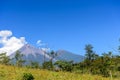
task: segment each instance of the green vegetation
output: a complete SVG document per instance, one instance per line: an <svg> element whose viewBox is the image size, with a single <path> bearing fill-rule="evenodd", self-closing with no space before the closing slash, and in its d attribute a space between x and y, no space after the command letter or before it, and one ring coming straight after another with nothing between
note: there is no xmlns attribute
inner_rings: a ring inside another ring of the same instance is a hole
<svg viewBox="0 0 120 80"><path fill-rule="evenodd" d="M24 73L22 79L23 80L34 80L34 78L32 74L30 73Z"/></svg>
<svg viewBox="0 0 120 80"><path fill-rule="evenodd" d="M66 72L61 72L63 71L57 72L47 70L39 69L30 69L26 67L20 67L10 66L0 65L0 80L22 80L24 72L25 73L31 73L34 78L34 80L110 80L110 78L106 78L101 76L88 74L81 74ZM116 80L120 80L118 79L113 79Z"/></svg>
<svg viewBox="0 0 120 80"><path fill-rule="evenodd" d="M34 68L39 69L40 67L39 63L37 62L30 61L30 65L27 65L31 68Z"/></svg>
<svg viewBox="0 0 120 80"><path fill-rule="evenodd" d="M113 53L111 52L103 53L102 55L98 55L93 49L93 46L90 44L89 44L85 46L85 52L86 50L85 57L84 61L78 63L74 63L74 61L66 61L62 60L54 62L55 61L53 61L56 56L58 56L56 52L52 51L49 54L51 57L50 61L46 61L41 65L37 62L30 61L30 64L24 64L26 61L23 59L24 55L19 51L17 51L13 59L15 60L15 63L12 63L10 58L5 54L7 53L1 53L0 56L0 80L34 80L32 79L39 80L120 80L120 56L118 55L113 55ZM120 47L118 47L118 52L120 52ZM14 64L16 65L11 65Z"/></svg>
<svg viewBox="0 0 120 80"><path fill-rule="evenodd" d="M16 62L16 66L21 67L22 67L25 62L26 61L22 59L24 55L23 54L22 55L20 51L16 51L15 58Z"/></svg>
<svg viewBox="0 0 120 80"><path fill-rule="evenodd" d="M0 56L0 63L2 64L9 65L10 64L10 60L9 56L6 55L6 53L1 53Z"/></svg>
<svg viewBox="0 0 120 80"><path fill-rule="evenodd" d="M69 71L70 73L73 69L73 61L56 61L54 65L55 65L61 69L59 70L65 71Z"/></svg>
<svg viewBox="0 0 120 80"><path fill-rule="evenodd" d="M111 77L109 76L113 77L120 76L119 73L120 75L120 71L118 70L120 63L120 56L115 56L111 53L113 52L103 53L102 56L100 56L95 53L94 52L92 49L93 48L92 45L87 45L85 49L86 51L86 57L84 61L79 64L81 67L85 67L82 69L84 69L88 72L92 74L103 75L101 76L107 77Z"/></svg>

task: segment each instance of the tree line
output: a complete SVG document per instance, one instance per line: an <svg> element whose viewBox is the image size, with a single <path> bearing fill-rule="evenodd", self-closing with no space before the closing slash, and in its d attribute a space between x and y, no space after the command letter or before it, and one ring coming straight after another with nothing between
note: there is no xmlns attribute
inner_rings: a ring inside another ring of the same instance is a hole
<svg viewBox="0 0 120 80"><path fill-rule="evenodd" d="M96 75L101 75L105 77L110 77L108 76L114 77L118 77L120 73L120 56L118 55L113 55L113 53L111 52L103 53L102 55L98 55L93 49L93 46L90 44L89 44L85 46L85 59L82 61L78 63L74 63L74 61L69 61L61 60L54 62L53 61L55 57L60 56L54 51L52 51L48 53L51 57L52 58L48 61L44 61L42 64L38 64L40 63L34 61L30 61L29 65L24 63L26 62L24 58L23 59L24 55L19 51L16 51L15 57L11 58L10 57L5 54L7 53L1 53L0 56L0 64L9 65L18 66L16 67L21 67L25 66L23 67L33 68L42 69L46 69L54 71L67 71L72 72L79 73L83 74L88 73ZM120 45L118 48L118 52L120 52Z"/></svg>

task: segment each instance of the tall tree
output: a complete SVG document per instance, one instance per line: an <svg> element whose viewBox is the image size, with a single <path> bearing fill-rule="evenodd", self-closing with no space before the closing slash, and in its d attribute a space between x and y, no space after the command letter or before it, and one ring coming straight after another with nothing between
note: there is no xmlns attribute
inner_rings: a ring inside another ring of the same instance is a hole
<svg viewBox="0 0 120 80"><path fill-rule="evenodd" d="M91 61L92 60L93 52L92 48L93 50L93 48L91 44L89 44L85 46L86 54L85 55L87 60Z"/></svg>
<svg viewBox="0 0 120 80"><path fill-rule="evenodd" d="M51 56L51 61L53 64L53 60L57 55L57 53L52 50L49 55Z"/></svg>
<svg viewBox="0 0 120 80"><path fill-rule="evenodd" d="M84 67L86 67L88 72L92 72L94 68L93 68L93 63L96 59L100 57L93 51L93 46L91 44L89 44L85 46L85 51L86 51L86 54L85 55L86 58L85 58L84 63L83 63L84 65L83 66L84 66L83 69L84 69ZM84 71L84 70L83 70Z"/></svg>
<svg viewBox="0 0 120 80"><path fill-rule="evenodd" d="M86 45L85 47L86 55L85 53L86 59L85 60L87 61L87 65L91 65L89 64L99 56L93 51L93 46L90 44Z"/></svg>
<svg viewBox="0 0 120 80"><path fill-rule="evenodd" d="M57 53L52 50L50 53L48 53L50 57L50 61L47 61L43 62L42 67L43 65L44 70L45 69L53 70L54 67L53 62L54 59L57 55Z"/></svg>
<svg viewBox="0 0 120 80"><path fill-rule="evenodd" d="M50 61L51 67L53 70L53 61L54 59L57 55L57 53L52 50L49 54L51 58Z"/></svg>

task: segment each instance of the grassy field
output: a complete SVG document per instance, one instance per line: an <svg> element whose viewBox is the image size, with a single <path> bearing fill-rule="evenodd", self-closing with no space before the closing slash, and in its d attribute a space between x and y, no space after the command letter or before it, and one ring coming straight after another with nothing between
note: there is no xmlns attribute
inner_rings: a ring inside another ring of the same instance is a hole
<svg viewBox="0 0 120 80"><path fill-rule="evenodd" d="M111 80L110 78L106 78L99 76L97 76L93 75L95 76L88 74L83 74L85 75L72 73L66 72L54 72L46 70L35 69L21 68L10 66L8 66L0 65L0 80L21 80L21 78L24 72L25 73L32 73L33 77L34 75L35 80ZM114 80L120 80L120 79L111 79Z"/></svg>

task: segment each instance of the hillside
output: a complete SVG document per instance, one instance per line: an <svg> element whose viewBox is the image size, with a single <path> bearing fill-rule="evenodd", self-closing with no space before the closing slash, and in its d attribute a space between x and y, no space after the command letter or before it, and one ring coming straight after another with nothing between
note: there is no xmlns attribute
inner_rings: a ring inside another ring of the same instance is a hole
<svg viewBox="0 0 120 80"><path fill-rule="evenodd" d="M83 75L82 73L82 75L80 74L71 73L65 72L54 72L46 70L35 69L21 68L10 66L8 66L0 65L0 80L21 80L22 75L24 74L22 73L32 73L33 77L34 75L35 80L111 80L108 78L104 78L100 76L96 76L94 75L95 76L88 74L90 75L86 74ZM113 79L116 80L120 80L118 79Z"/></svg>

